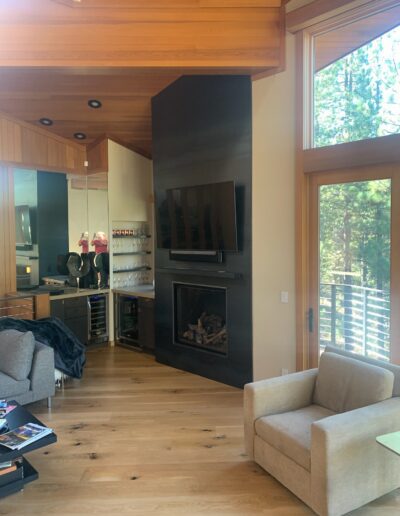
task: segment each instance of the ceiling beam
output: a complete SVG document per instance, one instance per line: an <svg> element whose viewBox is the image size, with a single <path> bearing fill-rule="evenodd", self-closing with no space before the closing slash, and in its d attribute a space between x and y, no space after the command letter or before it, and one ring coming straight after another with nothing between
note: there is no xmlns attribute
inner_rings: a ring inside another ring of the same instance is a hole
<svg viewBox="0 0 400 516"><path fill-rule="evenodd" d="M131 67L165 69L176 67L183 73L186 69L217 69L221 68L262 69L280 66L281 46L280 0L118 0L114 2L102 0L61 1L47 0L1 0L0 5L0 66L19 67Z"/></svg>

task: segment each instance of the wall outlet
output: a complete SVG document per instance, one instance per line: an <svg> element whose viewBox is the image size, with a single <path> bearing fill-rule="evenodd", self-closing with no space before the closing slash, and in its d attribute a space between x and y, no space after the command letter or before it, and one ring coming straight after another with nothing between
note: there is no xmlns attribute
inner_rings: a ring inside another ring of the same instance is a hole
<svg viewBox="0 0 400 516"><path fill-rule="evenodd" d="M281 370L281 374L282 376L290 374L289 373L289 372L287 368L282 368Z"/></svg>
<svg viewBox="0 0 400 516"><path fill-rule="evenodd" d="M281 291L281 303L288 303L289 301L288 292L286 291Z"/></svg>

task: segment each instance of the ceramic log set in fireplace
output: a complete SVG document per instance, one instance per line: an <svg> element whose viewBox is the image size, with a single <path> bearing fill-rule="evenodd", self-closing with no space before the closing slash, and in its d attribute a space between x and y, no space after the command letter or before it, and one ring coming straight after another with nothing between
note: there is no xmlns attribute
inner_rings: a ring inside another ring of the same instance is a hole
<svg viewBox="0 0 400 516"><path fill-rule="evenodd" d="M201 348L213 352L226 355L228 350L228 333L226 323L227 318L226 313L226 288L210 286L177 283L173 283L174 293L174 331L175 343Z"/></svg>

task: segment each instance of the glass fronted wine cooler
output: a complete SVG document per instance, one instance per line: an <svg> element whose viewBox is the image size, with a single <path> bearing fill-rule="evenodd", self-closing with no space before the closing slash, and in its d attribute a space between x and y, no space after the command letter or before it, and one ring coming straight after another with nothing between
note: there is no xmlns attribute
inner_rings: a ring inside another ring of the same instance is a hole
<svg viewBox="0 0 400 516"><path fill-rule="evenodd" d="M138 350L152 353L154 349L154 300L146 298L138 297L127 294L116 293L114 298L115 302L114 308L115 334L117 343L130 348Z"/></svg>
<svg viewBox="0 0 400 516"><path fill-rule="evenodd" d="M135 348L139 348L139 344L138 339L139 335L138 320L138 297L116 294L115 299L115 312L116 316L115 321L116 325L115 332L117 341L122 344Z"/></svg>

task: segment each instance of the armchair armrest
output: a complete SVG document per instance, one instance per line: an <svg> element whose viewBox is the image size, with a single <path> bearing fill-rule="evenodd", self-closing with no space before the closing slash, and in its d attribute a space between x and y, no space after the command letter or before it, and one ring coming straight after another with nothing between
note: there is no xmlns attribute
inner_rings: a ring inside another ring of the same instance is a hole
<svg viewBox="0 0 400 516"><path fill-rule="evenodd" d="M311 429L311 481L312 507L318 514L343 514L372 500L400 486L400 459L393 452L386 450L376 442L376 436L400 429L400 398L396 397L369 406L332 416L313 423Z"/></svg>
<svg viewBox="0 0 400 516"><path fill-rule="evenodd" d="M30 375L31 385L31 390L33 391L34 399L35 400L43 399L54 395L55 391L55 385L54 350L46 345L36 342L31 371Z"/></svg>
<svg viewBox="0 0 400 516"><path fill-rule="evenodd" d="M244 390L244 419L245 441L246 451L250 458L254 458L254 424L257 419L264 416L296 410L311 404L313 392L318 371L318 369L313 369L270 379L259 381L245 385Z"/></svg>

